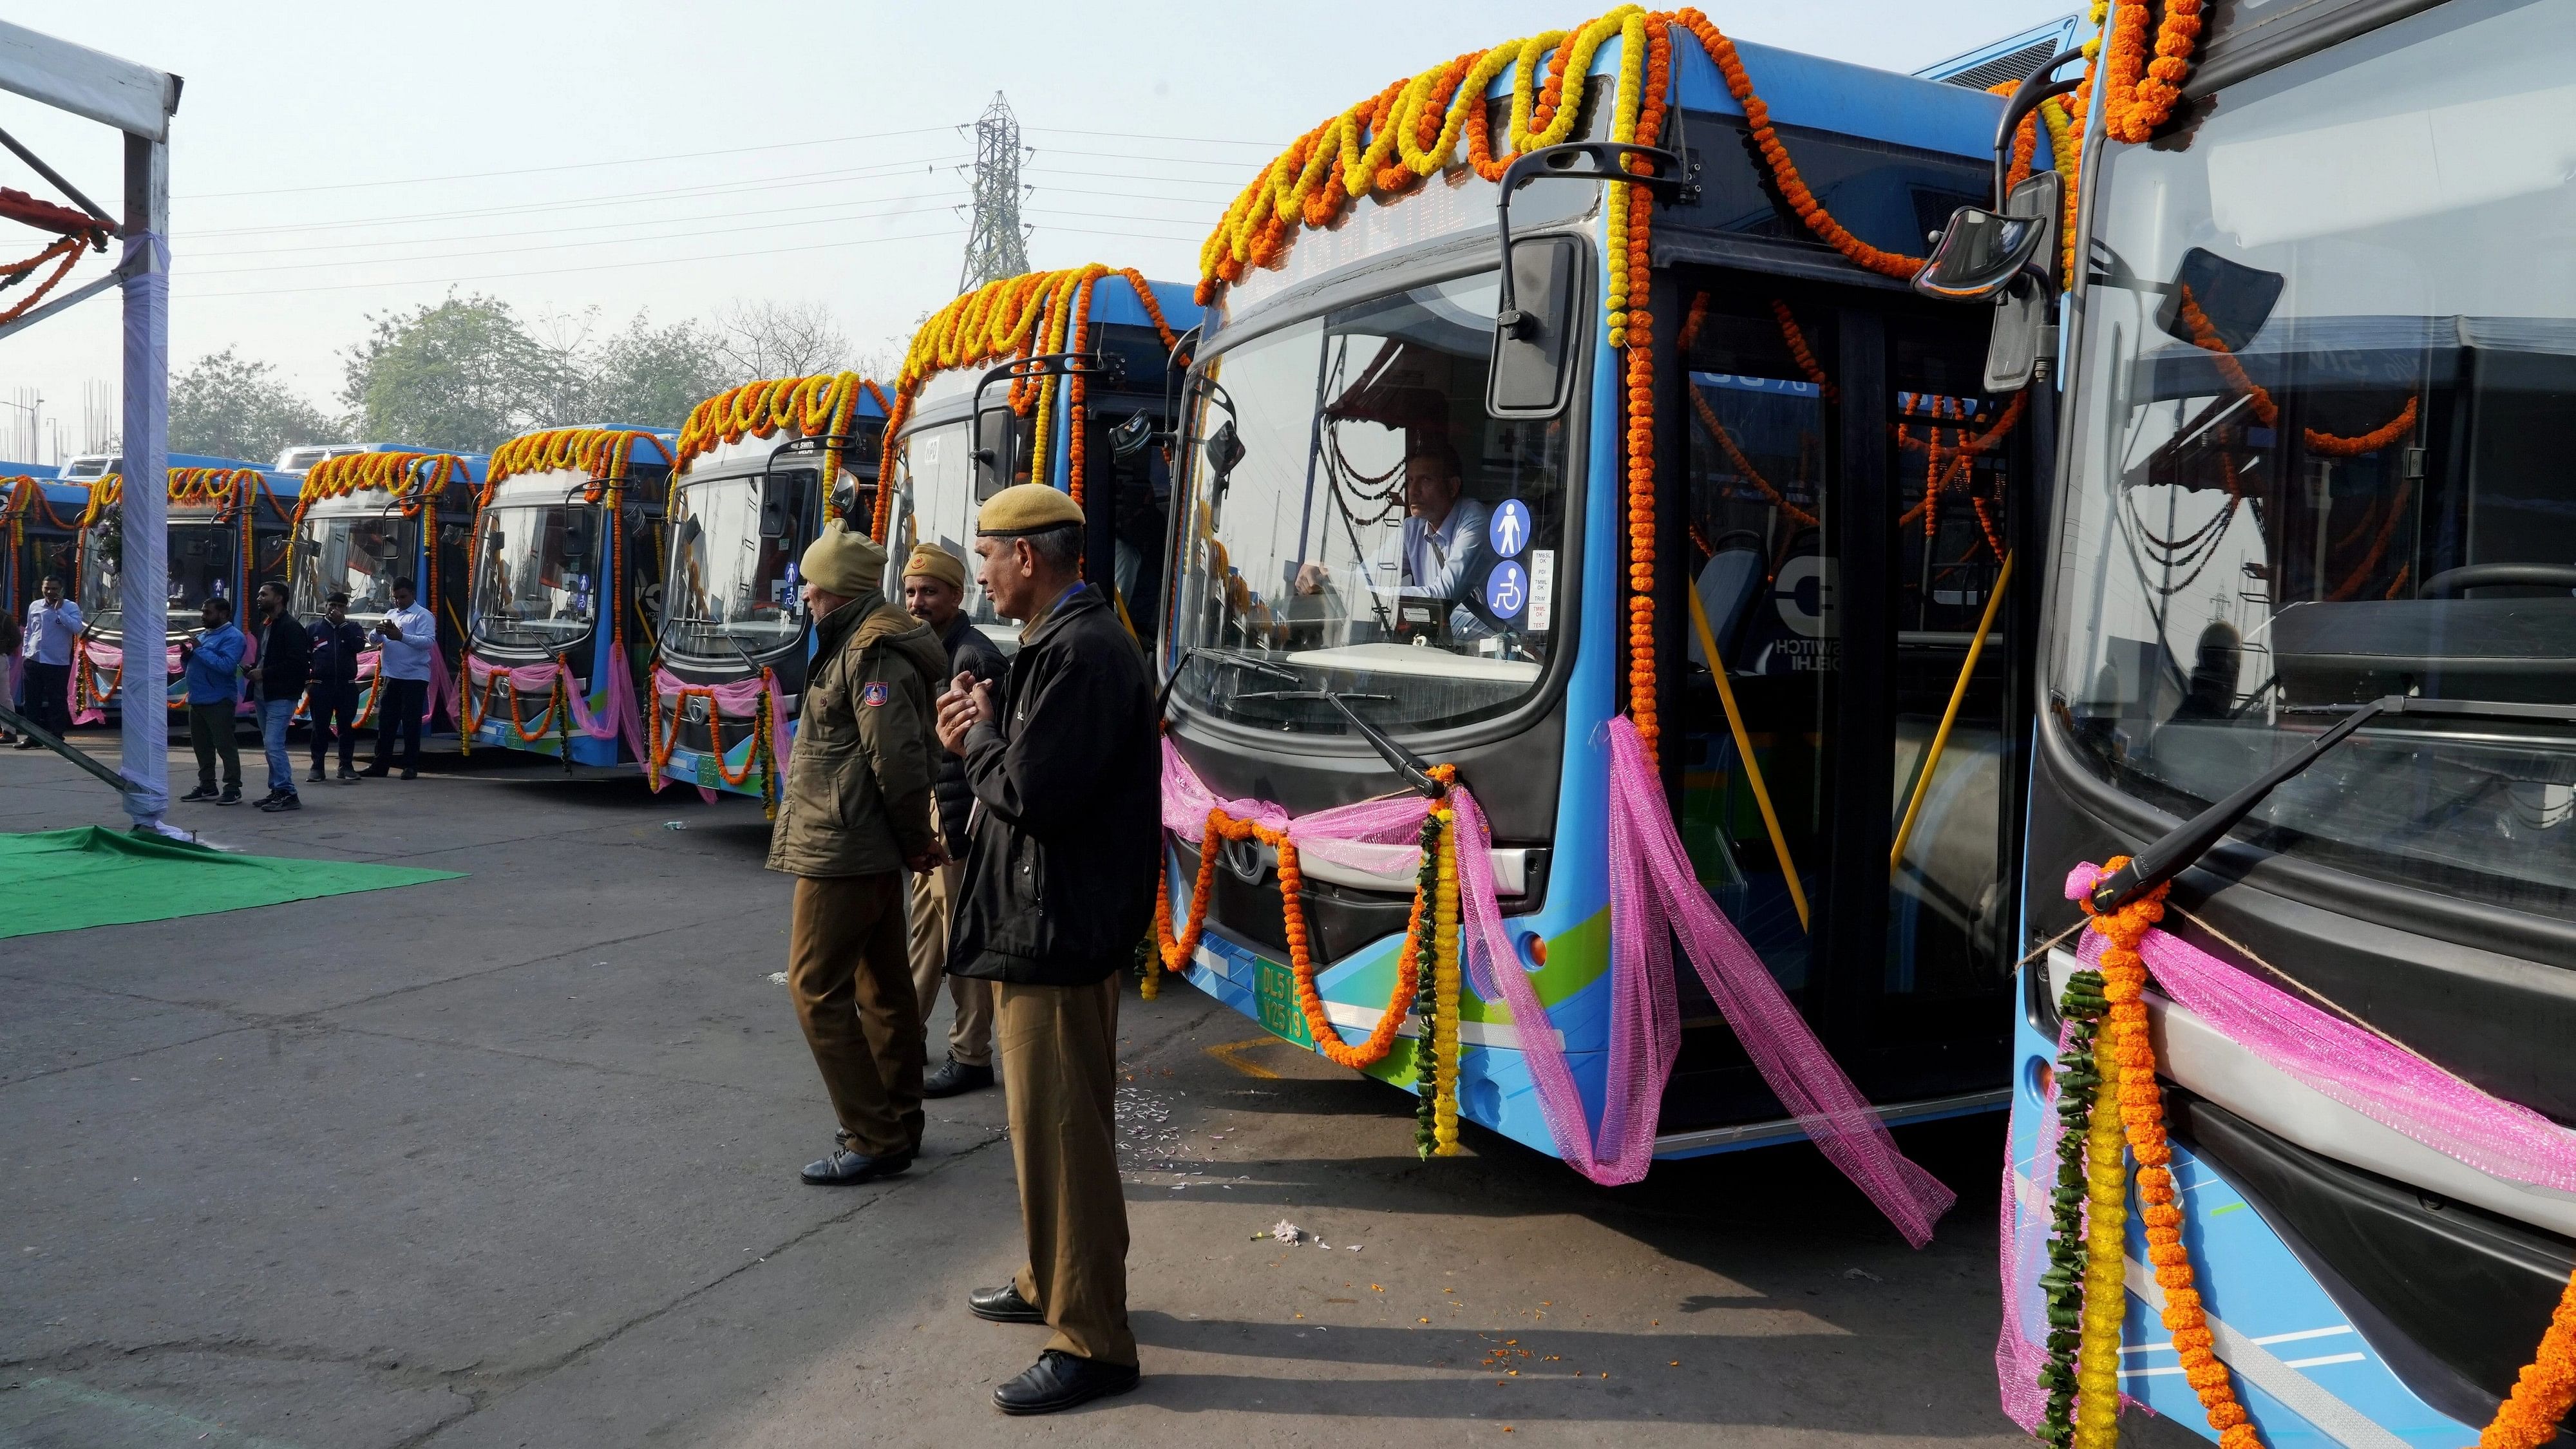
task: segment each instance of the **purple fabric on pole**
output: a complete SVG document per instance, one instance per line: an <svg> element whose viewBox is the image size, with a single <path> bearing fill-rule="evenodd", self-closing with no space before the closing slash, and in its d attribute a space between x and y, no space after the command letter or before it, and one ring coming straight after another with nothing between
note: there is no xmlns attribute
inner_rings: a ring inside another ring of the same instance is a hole
<svg viewBox="0 0 2576 1449"><path fill-rule="evenodd" d="M1644 892L1649 914L1620 917L1621 892L1614 890L1612 932L1617 959L1644 959L1669 922L1698 974L1765 1081L1818 1147L1886 1214L1913 1247L1929 1242L1934 1222L1956 1202L1954 1193L1897 1149L1885 1125L1804 1022L1759 957L1703 890L1673 827L1661 787L1630 721L1622 717L1610 721L1612 816L1628 818L1627 847L1613 846L1613 873L1645 871L1656 888Z"/></svg>
<svg viewBox="0 0 2576 1449"><path fill-rule="evenodd" d="M2278 989L2161 929L2149 930L2139 952L2163 993L2231 1041L2324 1095L2491 1177L2563 1191L2576 1191L2576 1136L2528 1108L2493 1096L2378 1035ZM2087 864L2068 877L2069 898L2084 895L2103 872ZM2089 929L2080 954L2088 966L2096 962L2106 940Z"/></svg>

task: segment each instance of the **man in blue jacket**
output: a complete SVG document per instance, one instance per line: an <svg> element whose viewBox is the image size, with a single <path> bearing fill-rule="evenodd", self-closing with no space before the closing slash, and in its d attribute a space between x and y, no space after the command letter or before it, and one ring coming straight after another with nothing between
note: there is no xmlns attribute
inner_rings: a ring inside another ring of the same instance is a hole
<svg viewBox="0 0 2576 1449"><path fill-rule="evenodd" d="M207 598L202 607L203 631L193 644L182 643L191 740L198 764L199 784L182 801L213 801L221 806L241 803L241 766L235 735L235 717L239 691L239 673L245 649L245 637L233 621L233 605L220 595ZM218 795L216 766L220 757L223 787Z"/></svg>

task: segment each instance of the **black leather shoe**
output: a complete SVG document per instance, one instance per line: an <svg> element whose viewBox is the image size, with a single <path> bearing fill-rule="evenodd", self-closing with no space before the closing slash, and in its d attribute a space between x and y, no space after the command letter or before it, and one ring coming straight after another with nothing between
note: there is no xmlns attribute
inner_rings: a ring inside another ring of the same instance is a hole
<svg viewBox="0 0 2576 1449"><path fill-rule="evenodd" d="M922 1095L926 1098L944 1098L991 1087L996 1079L990 1065L972 1065L959 1063L952 1056L923 1082Z"/></svg>
<svg viewBox="0 0 2576 1449"><path fill-rule="evenodd" d="M1133 1390L1140 1381L1139 1369L1079 1357L1067 1352L1051 1349L1043 1351L1036 1365L994 1391L994 1403L1004 1414L1030 1415L1060 1412L1096 1398L1120 1395Z"/></svg>
<svg viewBox="0 0 2576 1449"><path fill-rule="evenodd" d="M1045 1320L1042 1313L1030 1304L1017 1292L1015 1283L1006 1282L998 1288L971 1291L967 1300L969 1309L975 1316L993 1322L1023 1324L1043 1324Z"/></svg>
<svg viewBox="0 0 2576 1449"><path fill-rule="evenodd" d="M809 1164L802 1171L802 1181L812 1185L853 1185L901 1173L912 1164L912 1154L871 1157L850 1150L836 1150L824 1158Z"/></svg>
<svg viewBox="0 0 2576 1449"><path fill-rule="evenodd" d="M365 778L383 778L389 774L389 767L382 765L373 765L361 772Z"/></svg>

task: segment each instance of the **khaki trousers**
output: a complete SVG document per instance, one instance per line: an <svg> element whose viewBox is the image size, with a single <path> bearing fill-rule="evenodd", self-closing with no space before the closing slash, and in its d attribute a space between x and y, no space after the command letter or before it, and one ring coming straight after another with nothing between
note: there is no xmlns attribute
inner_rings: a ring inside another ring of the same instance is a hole
<svg viewBox="0 0 2576 1449"><path fill-rule="evenodd" d="M1126 1310L1126 1258L1129 1234L1115 1144L1114 1111L1116 1021L1122 976L1115 974L1095 986L1057 987L996 983L997 1037L1028 1250L1028 1263L1014 1279L1019 1295L1042 1312L1055 1332L1047 1347L1122 1366L1137 1366L1137 1348Z"/></svg>
<svg viewBox="0 0 2576 1449"><path fill-rule="evenodd" d="M964 863L952 861L933 871L914 875L910 903L910 960L915 992L926 1025L946 968L950 921ZM946 1055L964 1066L990 1066L994 984L986 980L949 976L946 983L955 1010Z"/></svg>
<svg viewBox="0 0 2576 1449"><path fill-rule="evenodd" d="M788 983L801 1026L818 1065L848 1149L874 1158L917 1151L922 1138L923 1029L905 956L905 874L899 871L853 877L797 878L792 907Z"/></svg>

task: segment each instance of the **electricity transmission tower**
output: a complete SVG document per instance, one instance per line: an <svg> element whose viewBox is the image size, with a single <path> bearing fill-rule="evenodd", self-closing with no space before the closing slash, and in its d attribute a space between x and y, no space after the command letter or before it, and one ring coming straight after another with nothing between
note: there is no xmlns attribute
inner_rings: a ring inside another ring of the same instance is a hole
<svg viewBox="0 0 2576 1449"><path fill-rule="evenodd" d="M977 150L973 176L973 225L966 246L959 287L960 294L985 283L1028 272L1026 229L1020 219L1020 167L1024 156L1018 123L999 90L975 124Z"/></svg>

